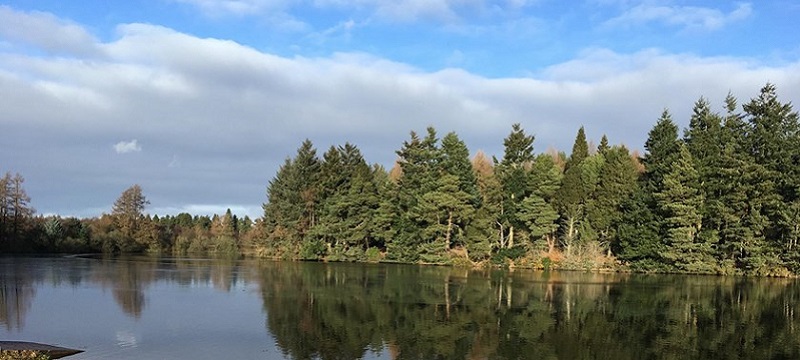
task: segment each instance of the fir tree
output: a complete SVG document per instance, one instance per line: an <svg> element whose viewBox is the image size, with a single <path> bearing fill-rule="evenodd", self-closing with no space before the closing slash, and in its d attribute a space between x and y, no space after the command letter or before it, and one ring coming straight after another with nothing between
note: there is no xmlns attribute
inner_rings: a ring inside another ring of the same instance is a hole
<svg viewBox="0 0 800 360"><path fill-rule="evenodd" d="M397 217L395 224L398 232L396 237L387 244L388 255L393 259L412 262L416 261L419 257L418 246L423 243L424 235L421 231L429 225L427 215L419 212L422 208L417 206L424 195L435 190L440 173L441 152L438 148L438 139L434 128L429 127L425 138L420 139L416 133L412 132L410 141L404 142L403 147L397 151L399 158L398 162L402 171L402 175L399 179L397 193Z"/></svg>
<svg viewBox="0 0 800 360"><path fill-rule="evenodd" d="M524 222L519 219L517 213L521 203L530 193L528 168L534 159L533 148L534 136L526 134L519 124L513 124L511 132L504 141L505 150L503 159L494 168L503 190L498 222L500 234L499 241L499 248L512 248L515 244L515 228L524 227Z"/></svg>
<svg viewBox="0 0 800 360"><path fill-rule="evenodd" d="M800 268L800 255L796 246L800 233L797 225L800 220L800 124L798 120L798 114L794 112L790 103L782 103L778 100L775 85L767 84L762 88L758 97L743 105L747 120L750 126L748 141L755 162L765 168L767 178L774 183L777 197L776 201L765 204L764 215L769 218L770 223L766 230L769 241L768 264L777 263L772 254L783 254L783 261L789 260L791 268Z"/></svg>
<svg viewBox="0 0 800 360"><path fill-rule="evenodd" d="M476 211L472 221L466 228L467 246L468 255L472 261L480 261L488 258L494 243L498 247L502 244L503 234L497 225L502 206L502 188L493 168L492 163L480 150L471 161L480 197L479 206Z"/></svg>
<svg viewBox="0 0 800 360"><path fill-rule="evenodd" d="M316 222L318 200L320 163L311 140L305 140L298 149L294 159L287 158L276 175L270 182L267 189L268 202L263 205L264 213L264 227L266 246L274 251L276 255L293 258L298 256L306 233Z"/></svg>
<svg viewBox="0 0 800 360"><path fill-rule="evenodd" d="M573 246L581 241L593 238L594 232L586 218L586 203L596 184L599 167L602 165L602 156L594 156L590 158L588 154L588 145L583 127L581 127L576 136L573 146L573 151L566 163L566 168L561 186L556 194L558 209L562 219L562 239L568 252L570 252Z"/></svg>
<svg viewBox="0 0 800 360"><path fill-rule="evenodd" d="M589 156L589 151L588 143L586 138L585 131L582 125L577 132L575 140L573 144L572 151L570 157L567 161L565 171L569 171L570 168L578 165L582 161Z"/></svg>
<svg viewBox="0 0 800 360"><path fill-rule="evenodd" d="M633 268L644 270L653 270L662 269L663 264L661 255L665 250L661 239L666 235L662 233L662 226L665 216L662 209L658 207L653 194L661 190L663 185L663 178L670 170L674 161L678 157L681 143L678 137L678 128L674 123L669 112L664 110L654 126L648 134L648 138L645 143L645 156L640 160L644 166L644 173L640 176L637 187L630 200L622 203L623 212L622 223L618 230L618 244L615 249L619 258L630 263Z"/></svg>
<svg viewBox="0 0 800 360"><path fill-rule="evenodd" d="M681 145L679 149L679 156L664 176L662 186L654 196L661 213L665 215L664 222L665 245L660 255L667 264L680 271L693 272L711 272L716 268L711 253L711 244L700 240L698 236L702 222L702 216L700 212L704 199L699 187L699 174L695 168L692 157L686 146Z"/></svg>
<svg viewBox="0 0 800 360"><path fill-rule="evenodd" d="M587 217L598 235L598 239L602 244L609 245L616 237L616 228L621 223L623 214L622 209L622 203L630 199L635 189L638 176L635 165L628 150L623 146L616 146L599 153L605 160L599 174L595 191L587 204Z"/></svg>
<svg viewBox="0 0 800 360"><path fill-rule="evenodd" d="M604 155L606 151L608 151L610 148L607 136L604 134L602 137L597 149L597 153Z"/></svg>

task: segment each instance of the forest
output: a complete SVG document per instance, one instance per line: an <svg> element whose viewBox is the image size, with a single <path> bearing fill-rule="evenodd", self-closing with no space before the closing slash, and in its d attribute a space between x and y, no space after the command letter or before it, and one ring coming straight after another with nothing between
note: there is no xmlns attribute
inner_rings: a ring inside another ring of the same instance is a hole
<svg viewBox="0 0 800 360"><path fill-rule="evenodd" d="M349 143L329 148L320 157L310 139L302 143L294 156L288 157L267 186L263 218L239 218L230 212L212 217L187 214L152 216L144 212L148 202L138 184L123 192L108 215L87 219L36 216L22 185L24 177L7 173L0 181L0 252L212 253L300 260L417 263L478 266L491 265L537 268L785 276L800 274L800 121L791 104L779 101L774 84L765 84L758 96L739 106L735 97L729 93L719 114L703 96L695 102L687 127L681 131L666 109L649 132L642 155L622 145L611 145L604 134L596 147L588 140L583 128L578 129L571 152L534 151L534 135L527 133L521 124L514 124L503 142L505 152L499 157L478 152L471 157L467 146L454 131L441 137L432 126L423 133L412 132L397 152L397 161L391 169L366 162L357 146Z"/></svg>

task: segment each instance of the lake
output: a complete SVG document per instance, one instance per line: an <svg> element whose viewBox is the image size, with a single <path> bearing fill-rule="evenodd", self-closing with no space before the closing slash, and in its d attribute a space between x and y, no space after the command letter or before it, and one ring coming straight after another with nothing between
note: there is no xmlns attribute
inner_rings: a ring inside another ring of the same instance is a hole
<svg viewBox="0 0 800 360"><path fill-rule="evenodd" d="M800 359L800 284L797 280L729 277L481 270L409 265L283 262L243 260L131 257L112 258L86 257L16 258L0 257L0 340L34 341L86 350L72 359L557 359Z"/></svg>

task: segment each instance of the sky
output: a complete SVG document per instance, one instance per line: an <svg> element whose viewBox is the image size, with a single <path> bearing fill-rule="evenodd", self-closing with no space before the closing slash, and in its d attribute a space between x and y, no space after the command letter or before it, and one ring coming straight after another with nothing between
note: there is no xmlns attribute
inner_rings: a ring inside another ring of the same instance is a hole
<svg viewBox="0 0 800 360"><path fill-rule="evenodd" d="M150 203L146 211L151 214L221 214L228 208L241 216L261 217L268 184L286 158L293 156L304 138L312 140L320 156L330 147L350 142L358 146L368 162L391 168L398 150L414 130L422 134L431 125L443 136L454 130L472 151L502 157L502 142L516 122L535 137L534 150L541 153L551 148L569 151L580 125L595 144L606 133L611 143L641 151L647 134L665 108L679 126L686 127L693 104L703 95L720 112L728 92L745 104L768 82L776 85L780 101L797 104L800 99L800 3L788 0L741 1L603 0L145 0L109 1L0 0L0 172L20 173L37 214L88 217L110 213L113 202L131 185L139 184Z"/></svg>

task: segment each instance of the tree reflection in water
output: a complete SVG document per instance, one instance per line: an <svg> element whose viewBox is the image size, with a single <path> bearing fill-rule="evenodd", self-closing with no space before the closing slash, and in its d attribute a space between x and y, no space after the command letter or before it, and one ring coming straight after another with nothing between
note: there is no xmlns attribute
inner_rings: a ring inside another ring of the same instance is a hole
<svg viewBox="0 0 800 360"><path fill-rule="evenodd" d="M796 281L789 279L759 279L681 276L610 274L474 271L442 267L289 263L268 263L261 266L261 287L268 319L267 327L286 356L296 359L349 359L362 357L367 351L388 350L394 359L567 358L632 359L663 358L751 359L758 358L799 358L800 338L795 332L796 312L800 298Z"/></svg>
<svg viewBox="0 0 800 360"><path fill-rule="evenodd" d="M166 259L137 257L110 259L40 259L0 258L0 323L9 331L22 328L37 289L43 286L67 286L109 289L122 312L138 322L148 310L148 296L170 296L150 291L157 283L162 288L212 287L224 293L237 289L253 289L263 300L264 313L267 330L286 357L296 359L355 359L383 353L397 359L486 359L541 358L652 359L673 358L734 359L800 358L800 334L796 333L800 290L796 279L762 279L727 277L683 276L480 270L411 265L239 261L230 259Z"/></svg>

